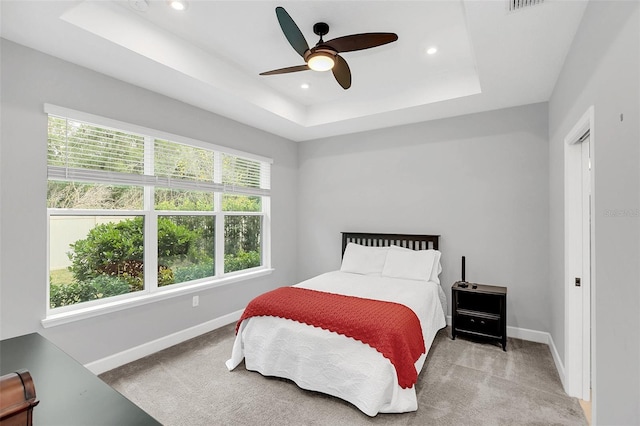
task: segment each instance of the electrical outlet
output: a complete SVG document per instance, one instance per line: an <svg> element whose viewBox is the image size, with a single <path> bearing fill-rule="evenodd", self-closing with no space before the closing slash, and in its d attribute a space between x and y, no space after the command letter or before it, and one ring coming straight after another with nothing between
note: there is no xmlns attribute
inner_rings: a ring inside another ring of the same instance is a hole
<svg viewBox="0 0 640 426"><path fill-rule="evenodd" d="M199 306L199 296L197 295L195 296L193 296L192 303L192 307L195 307Z"/></svg>

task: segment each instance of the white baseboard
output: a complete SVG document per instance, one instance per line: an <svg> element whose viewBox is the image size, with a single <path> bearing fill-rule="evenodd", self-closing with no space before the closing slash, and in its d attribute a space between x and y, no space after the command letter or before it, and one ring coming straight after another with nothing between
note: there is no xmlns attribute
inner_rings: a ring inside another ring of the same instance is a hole
<svg viewBox="0 0 640 426"><path fill-rule="evenodd" d="M548 344L557 370L562 384L564 389L566 390L565 379L565 370L562 359L559 354L556 346L551 335L549 333L548 340Z"/></svg>
<svg viewBox="0 0 640 426"><path fill-rule="evenodd" d="M239 310L234 312L201 324L163 337L95 361L83 365L88 369L97 375L154 353L185 341L237 321L241 316L244 310Z"/></svg>
<svg viewBox="0 0 640 426"><path fill-rule="evenodd" d="M507 336L510 337L525 340L539 343L548 344L550 336L548 332L544 332L540 331L522 328L507 326Z"/></svg>

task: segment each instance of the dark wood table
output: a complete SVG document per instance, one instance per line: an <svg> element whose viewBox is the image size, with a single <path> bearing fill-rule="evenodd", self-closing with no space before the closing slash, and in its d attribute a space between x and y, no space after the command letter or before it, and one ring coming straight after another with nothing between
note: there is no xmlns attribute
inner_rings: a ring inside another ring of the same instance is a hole
<svg viewBox="0 0 640 426"><path fill-rule="evenodd" d="M452 287L452 339L455 339L457 333L462 333L496 339L501 342L503 350L506 351L507 337L506 315L507 303L507 288L505 287L463 282L455 282Z"/></svg>
<svg viewBox="0 0 640 426"><path fill-rule="evenodd" d="M33 378L37 398L40 402L34 409L33 425L40 425L82 426L115 425L159 425L160 423L115 390L102 381L91 372L41 335L34 333L0 341L0 375L11 373L20 369L27 369Z"/></svg>

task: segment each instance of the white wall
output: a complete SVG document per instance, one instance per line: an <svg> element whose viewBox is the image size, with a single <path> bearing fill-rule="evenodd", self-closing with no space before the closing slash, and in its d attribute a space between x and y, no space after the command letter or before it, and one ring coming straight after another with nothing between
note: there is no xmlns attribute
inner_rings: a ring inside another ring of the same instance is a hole
<svg viewBox="0 0 640 426"><path fill-rule="evenodd" d="M296 203L297 145L290 141L244 125L7 41L2 39L1 121L2 155L0 167L1 220L0 303L1 316L0 337L5 338L36 331L40 332L82 363L87 363L197 325L243 308L252 297L271 288L294 283L296 262ZM64 325L43 329L39 321L45 317L47 272L46 267L46 190L47 116L42 110L45 102L274 158L272 177L272 263L276 271L268 276L200 292L200 307L191 308L191 294Z"/></svg>
<svg viewBox="0 0 640 426"><path fill-rule="evenodd" d="M548 165L547 104L528 106L495 111L301 143L299 151L298 220L299 279L305 279L319 273L338 269L340 264L341 231L357 231L440 234L443 269L441 282L449 298L451 284L460 278L460 256L466 255L468 280L508 287L508 325L542 331L549 331L548 248Z"/></svg>
<svg viewBox="0 0 640 426"><path fill-rule="evenodd" d="M640 15L638 2L590 1L549 104L550 163L550 246L549 255L552 310L551 335L564 358L564 244L563 139L592 104L595 110L593 169L595 184L593 220L595 232L592 238L595 249L594 279L595 355L596 373L592 380L594 387L593 401L594 423L600 425L625 425L640 424L640 299L640 219L637 215L611 216L605 213L612 210L637 211L640 207L640 59Z"/></svg>

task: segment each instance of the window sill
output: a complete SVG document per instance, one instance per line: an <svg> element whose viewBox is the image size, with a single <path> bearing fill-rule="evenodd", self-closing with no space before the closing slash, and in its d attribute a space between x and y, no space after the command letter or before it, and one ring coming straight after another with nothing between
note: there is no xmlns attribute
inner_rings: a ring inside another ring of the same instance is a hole
<svg viewBox="0 0 640 426"><path fill-rule="evenodd" d="M264 276L271 274L274 270L270 268L247 272L249 273L233 275L207 282L165 290L153 293L125 299L73 310L61 313L56 313L49 315L41 321L42 327L47 328L82 320L114 312L164 300L200 291L207 290L237 282Z"/></svg>

